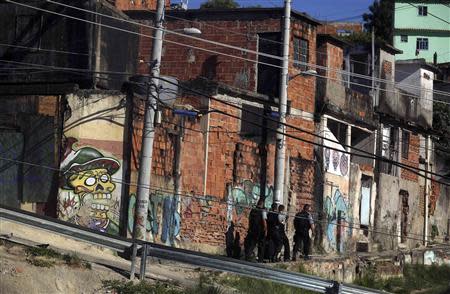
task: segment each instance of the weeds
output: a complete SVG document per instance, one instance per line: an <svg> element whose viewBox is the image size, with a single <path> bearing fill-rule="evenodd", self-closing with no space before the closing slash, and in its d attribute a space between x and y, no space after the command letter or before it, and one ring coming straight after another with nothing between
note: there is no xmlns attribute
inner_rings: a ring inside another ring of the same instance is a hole
<svg viewBox="0 0 450 294"><path fill-rule="evenodd" d="M39 267L44 267L48 268L53 267L56 263L55 261L51 260L44 259L40 258L31 258L26 260L32 265Z"/></svg>
<svg viewBox="0 0 450 294"><path fill-rule="evenodd" d="M370 268L362 277L355 279L354 283L366 287L384 290L395 293L404 294L420 290L420 293L427 294L441 294L450 293L450 266L442 265L440 266L436 265L428 266L415 264L417 265L406 265L403 272L403 277L399 277L384 279L377 275L374 269Z"/></svg>
<svg viewBox="0 0 450 294"><path fill-rule="evenodd" d="M313 292L301 289L280 284L258 279L252 278L227 275L222 279L219 283L226 285L235 289L239 291L239 293L252 294L270 294L274 293L281 294L311 294L315 292Z"/></svg>
<svg viewBox="0 0 450 294"><path fill-rule="evenodd" d="M52 249L45 248L39 247L29 247L26 249L27 257L27 261L31 264L35 266L44 267L50 267L55 266L58 262L62 260L67 265L71 267L91 269L92 268L91 264L87 262L82 260L81 258L76 255L66 254L63 255L59 253Z"/></svg>
<svg viewBox="0 0 450 294"><path fill-rule="evenodd" d="M135 284L129 280L129 282L118 280L106 280L102 282L104 290L109 290L113 291L118 294L180 294L184 293L184 292L171 286L167 284L158 282L159 283L154 284L144 281Z"/></svg>

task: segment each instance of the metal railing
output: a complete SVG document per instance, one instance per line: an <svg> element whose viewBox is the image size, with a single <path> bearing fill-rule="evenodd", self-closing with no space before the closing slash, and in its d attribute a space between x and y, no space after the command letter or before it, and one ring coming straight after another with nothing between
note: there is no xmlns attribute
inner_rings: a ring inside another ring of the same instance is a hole
<svg viewBox="0 0 450 294"><path fill-rule="evenodd" d="M200 266L253 278L261 279L286 285L322 293L364 294L383 293L376 290L360 287L348 284L341 284L334 281L321 278L314 276L287 271L249 262L182 249L162 245L154 243L137 240L128 239L110 235L89 229L80 227L66 222L7 207L0 205L0 219L5 219L22 224L26 224L37 228L64 235L80 240L108 248L118 252L128 252L133 248L139 249L141 253L141 258L140 277L143 278L146 272L147 256Z"/></svg>

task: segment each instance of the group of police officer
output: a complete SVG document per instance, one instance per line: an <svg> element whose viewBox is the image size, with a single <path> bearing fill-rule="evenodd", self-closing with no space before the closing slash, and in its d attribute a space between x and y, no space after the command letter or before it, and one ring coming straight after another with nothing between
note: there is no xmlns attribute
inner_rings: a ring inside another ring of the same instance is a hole
<svg viewBox="0 0 450 294"><path fill-rule="evenodd" d="M283 247L284 247L283 261L287 261L291 260L290 255L290 249L289 240L286 234L286 228L287 216L284 205L272 204L271 209L267 212L264 206L264 202L261 198L250 212L249 217L249 223L247 235L244 241L244 249L245 259L249 261L254 260L254 250L256 246L258 249L257 261L260 262L267 260L274 262L280 261L280 254ZM292 261L295 261L299 250L302 246L303 257L309 260L309 250L311 237L310 230L314 232L314 224L310 210L310 205L306 204L301 212L297 213L294 218L293 223L295 229L294 242Z"/></svg>

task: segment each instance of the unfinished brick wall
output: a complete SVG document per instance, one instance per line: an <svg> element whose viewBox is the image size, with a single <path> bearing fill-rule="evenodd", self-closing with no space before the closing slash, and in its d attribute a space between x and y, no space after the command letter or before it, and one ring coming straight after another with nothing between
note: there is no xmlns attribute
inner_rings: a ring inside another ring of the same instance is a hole
<svg viewBox="0 0 450 294"><path fill-rule="evenodd" d="M289 81L288 94L289 99L292 100L291 107L299 109L308 112L313 113L315 108L316 78L313 76L304 76L300 75ZM316 64L316 27L300 20L294 20L291 25L292 29L290 48L290 58L294 59L294 42L293 44L294 37L302 38L308 41L308 63L312 64ZM301 72L299 68L290 64L289 70L289 74L293 76ZM308 69L316 69L312 67L308 67Z"/></svg>
<svg viewBox="0 0 450 294"><path fill-rule="evenodd" d="M217 112L211 112L209 116L209 129L205 128L206 124L204 119L186 122L185 126L198 131L185 130L182 159L182 184L185 195L181 195L179 215L181 219L179 239L187 244L204 244L223 247L225 242L225 232L229 223L233 221L243 240L246 234L249 210L256 202L262 193L266 199L266 208L273 202L274 159L275 153L274 139L268 139L265 150L261 144L261 137L241 134L243 121ZM161 67L161 74L172 76L184 81L193 80L202 77L249 91L257 91L257 64L252 62L173 44L171 41L204 48L256 61L256 55L205 43L169 33L165 37ZM194 22L176 20L166 17L168 30L178 30L188 27L196 27L202 31L200 38L228 44L253 50L258 50L257 33L270 32L281 32L281 19L273 17L251 19L253 15L240 19L229 15L227 19L207 20L198 19ZM287 144L288 154L297 164L292 169L302 175L294 175L289 188L297 194L295 204L310 202L312 198L313 182L312 167L313 145L293 139L288 139ZM314 112L315 96L315 78L298 76L290 82L288 95L293 107L310 113ZM294 36L309 40L309 55L308 62L315 63L316 26L294 19L292 27L291 51L293 55L293 40ZM211 100L208 109L222 111L242 118L241 111L233 107ZM292 114L287 122L314 132L314 122ZM140 41L140 59L150 61L152 39L144 37ZM313 136L304 134L292 129L287 129L291 133L314 142ZM265 178L263 173L262 158L263 150L267 151ZM148 73L148 64L142 63L139 69L140 73ZM152 30L144 27L141 33L152 36ZM205 165L205 142L208 138L207 154L208 159ZM164 138L159 145L172 146ZM290 74L299 73L297 68L291 68ZM157 136L166 134L157 130ZM160 166L167 176L168 171ZM206 174L206 188L203 183ZM218 95L223 100L226 96Z"/></svg>
<svg viewBox="0 0 450 294"><path fill-rule="evenodd" d="M401 163L411 167L414 168L418 168L419 166L419 156L420 138L418 134L416 134L410 133L409 150L408 154L408 158L404 158L402 154L401 159ZM415 182L418 182L418 175L408 170L402 169L401 170L401 178L407 180Z"/></svg>
<svg viewBox="0 0 450 294"><path fill-rule="evenodd" d="M157 1L155 0L109 0L107 1L114 5L120 10L156 10ZM170 8L170 0L166 0L165 3L166 8Z"/></svg>
<svg viewBox="0 0 450 294"><path fill-rule="evenodd" d="M174 76L182 80L190 80L203 77L245 90L256 91L257 87L257 64L254 62L188 47L193 46L228 54L251 60L257 60L257 56L243 51L206 43L179 35L167 33L165 37L161 68L161 73L165 75ZM188 27L195 27L201 30L202 34L197 37L251 50L258 51L258 33L273 32L281 32L281 19L268 17L264 19L260 17L251 21L249 16L240 20L233 17L228 20L196 20L195 22L176 20L167 17L167 29L175 31ZM292 103L292 107L314 113L315 85L315 77L309 76L298 76L289 82L288 96ZM294 36L308 41L308 63L316 64L316 26L310 24L305 21L294 19L291 24L292 30L290 46L290 58L294 59ZM141 60L149 61L152 48L152 39L147 37L141 37L139 53ZM294 67L291 62L289 74L294 75L300 72L298 67ZM140 64L139 73L148 73L148 64ZM142 28L142 34L152 36L153 32L151 28ZM178 45L169 42L176 42L186 44L187 46ZM152 23L148 20L147 25Z"/></svg>

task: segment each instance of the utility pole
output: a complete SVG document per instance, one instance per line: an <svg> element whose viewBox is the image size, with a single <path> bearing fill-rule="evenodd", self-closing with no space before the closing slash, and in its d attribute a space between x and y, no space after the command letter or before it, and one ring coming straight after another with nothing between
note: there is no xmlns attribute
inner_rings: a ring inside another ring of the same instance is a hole
<svg viewBox="0 0 450 294"><path fill-rule="evenodd" d="M155 133L154 126L155 111L157 106L155 97L157 97L158 93L160 68L163 39L164 0L158 0L155 21L155 27L153 44L152 48L151 71L151 83L149 87L148 95L146 103L142 139L142 143L139 170L136 208L133 237L136 239L141 239L145 241L146 231L146 222L147 220L150 192L151 172L153 145Z"/></svg>
<svg viewBox="0 0 450 294"><path fill-rule="evenodd" d="M287 89L289 78L288 79L289 56L290 28L291 0L285 0L284 15L283 45L283 60L280 80L279 115L279 122L277 127L275 161L275 180L274 203L280 203L282 200L284 188L285 167L286 151L286 141L284 133L286 129L284 124L286 123L287 99Z"/></svg>
<svg viewBox="0 0 450 294"><path fill-rule="evenodd" d="M372 26L371 35L371 67L372 73L371 90L373 102L373 106L377 106L377 94L375 88L375 42L375 28L376 27Z"/></svg>

